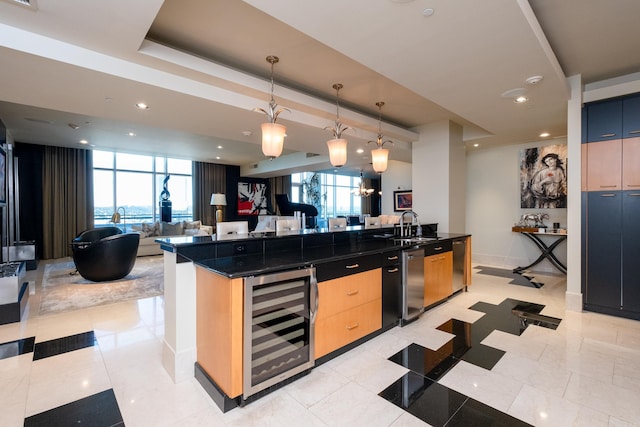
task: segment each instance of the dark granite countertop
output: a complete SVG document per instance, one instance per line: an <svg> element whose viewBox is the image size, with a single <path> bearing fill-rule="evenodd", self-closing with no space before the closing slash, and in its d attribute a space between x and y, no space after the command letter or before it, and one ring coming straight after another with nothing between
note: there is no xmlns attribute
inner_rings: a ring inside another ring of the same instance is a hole
<svg viewBox="0 0 640 427"><path fill-rule="evenodd" d="M437 243L440 241L469 236L467 234L447 233L439 233L427 236L431 240L426 240L420 243L404 244L382 230L380 234L370 234L365 237L345 239L338 243L319 246L284 248L282 250L264 251L257 253L200 259L192 259L195 264L227 277L232 278L251 276L298 268L311 265L364 255L400 250ZM180 248L193 247L207 242L211 244L214 240L208 235L208 238L190 237L159 239L164 245L172 246L180 252ZM244 236L240 238L227 240L238 244L257 238L261 236ZM299 235L297 231L293 236Z"/></svg>

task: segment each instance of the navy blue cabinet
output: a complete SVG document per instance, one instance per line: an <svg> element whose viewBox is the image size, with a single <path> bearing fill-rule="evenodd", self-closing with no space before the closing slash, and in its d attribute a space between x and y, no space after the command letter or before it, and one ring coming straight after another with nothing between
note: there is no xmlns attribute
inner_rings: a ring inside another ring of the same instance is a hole
<svg viewBox="0 0 640 427"><path fill-rule="evenodd" d="M625 98L623 101L622 114L623 112L623 138L627 138L640 137L640 94L639 94Z"/></svg>
<svg viewBox="0 0 640 427"><path fill-rule="evenodd" d="M398 324L402 313L402 274L400 260L400 252L395 251L383 254L382 279L382 327L387 329Z"/></svg>
<svg viewBox="0 0 640 427"><path fill-rule="evenodd" d="M586 238L587 254L586 258L587 266L585 305L588 306L592 305L610 309L621 309L621 254L622 246L621 242L622 228L622 191L612 192L589 192L587 198L588 211L587 216Z"/></svg>
<svg viewBox="0 0 640 427"><path fill-rule="evenodd" d="M623 268L622 272L623 296L622 301L624 310L640 313L640 276L638 272L636 264L640 261L640 191L631 190L622 192L622 229L624 230L622 236L622 264Z"/></svg>
<svg viewBox="0 0 640 427"><path fill-rule="evenodd" d="M623 102L621 98L591 103L586 106L587 110L587 141L593 142L616 139L621 139L622 135L623 121L622 116Z"/></svg>

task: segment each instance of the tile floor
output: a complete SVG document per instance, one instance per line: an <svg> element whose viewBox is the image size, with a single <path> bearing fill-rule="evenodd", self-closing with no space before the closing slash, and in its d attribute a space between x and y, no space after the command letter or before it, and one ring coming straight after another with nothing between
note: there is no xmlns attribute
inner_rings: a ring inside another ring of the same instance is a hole
<svg viewBox="0 0 640 427"><path fill-rule="evenodd" d="M336 426L425 426L424 418L436 425L634 426L640 423L640 322L592 313L565 312L564 307L565 277L536 276L545 285L539 289L509 283L510 279L486 274L474 274L472 287L402 328L396 327L359 347L314 369L310 374L247 406L222 414L195 380L174 384L162 367L163 299L158 297L39 317L39 290L44 262L37 271L28 272L27 279L35 281L36 291L30 298L24 321L0 326L0 426L62 425L131 426ZM561 320L556 329L532 325L521 331L507 328L484 328L488 315L483 308L501 305L508 298L544 305L539 314ZM489 356L477 359L460 351L468 344L485 349ZM430 362L437 369L426 371L426 361Z"/></svg>

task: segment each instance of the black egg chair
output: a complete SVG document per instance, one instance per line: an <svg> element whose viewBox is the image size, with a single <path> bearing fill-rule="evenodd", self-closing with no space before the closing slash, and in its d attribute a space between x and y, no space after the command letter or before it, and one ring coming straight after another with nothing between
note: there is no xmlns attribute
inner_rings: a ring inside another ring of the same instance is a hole
<svg viewBox="0 0 640 427"><path fill-rule="evenodd" d="M105 227L87 230L83 232L74 239L71 244L74 263L79 274L85 279L96 282L117 280L123 278L131 272L135 263L140 237L138 233L123 233L118 227Z"/></svg>

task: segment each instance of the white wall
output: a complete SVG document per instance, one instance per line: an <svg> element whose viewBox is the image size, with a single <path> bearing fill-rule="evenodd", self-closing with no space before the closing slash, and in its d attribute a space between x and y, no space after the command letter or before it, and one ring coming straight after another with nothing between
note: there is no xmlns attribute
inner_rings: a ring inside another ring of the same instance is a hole
<svg viewBox="0 0 640 427"><path fill-rule="evenodd" d="M531 213L544 212L549 214L549 220L544 221L549 226L558 221L562 227L566 227L567 209L521 209L519 189L519 154L522 149L545 145L566 144L566 138L548 141L478 150L467 152L467 189L466 232L472 235L473 263L508 268L528 265L540 255L539 249L523 235L512 232L511 228L519 219L522 213ZM562 263L567 263L566 241L558 245L554 253ZM545 259L535 267L533 271L560 273Z"/></svg>
<svg viewBox="0 0 640 427"><path fill-rule="evenodd" d="M388 169L381 176L381 189L382 193L381 214L388 215L396 215L400 212L394 212L393 192L399 190L412 190L412 163L390 160L388 163Z"/></svg>

